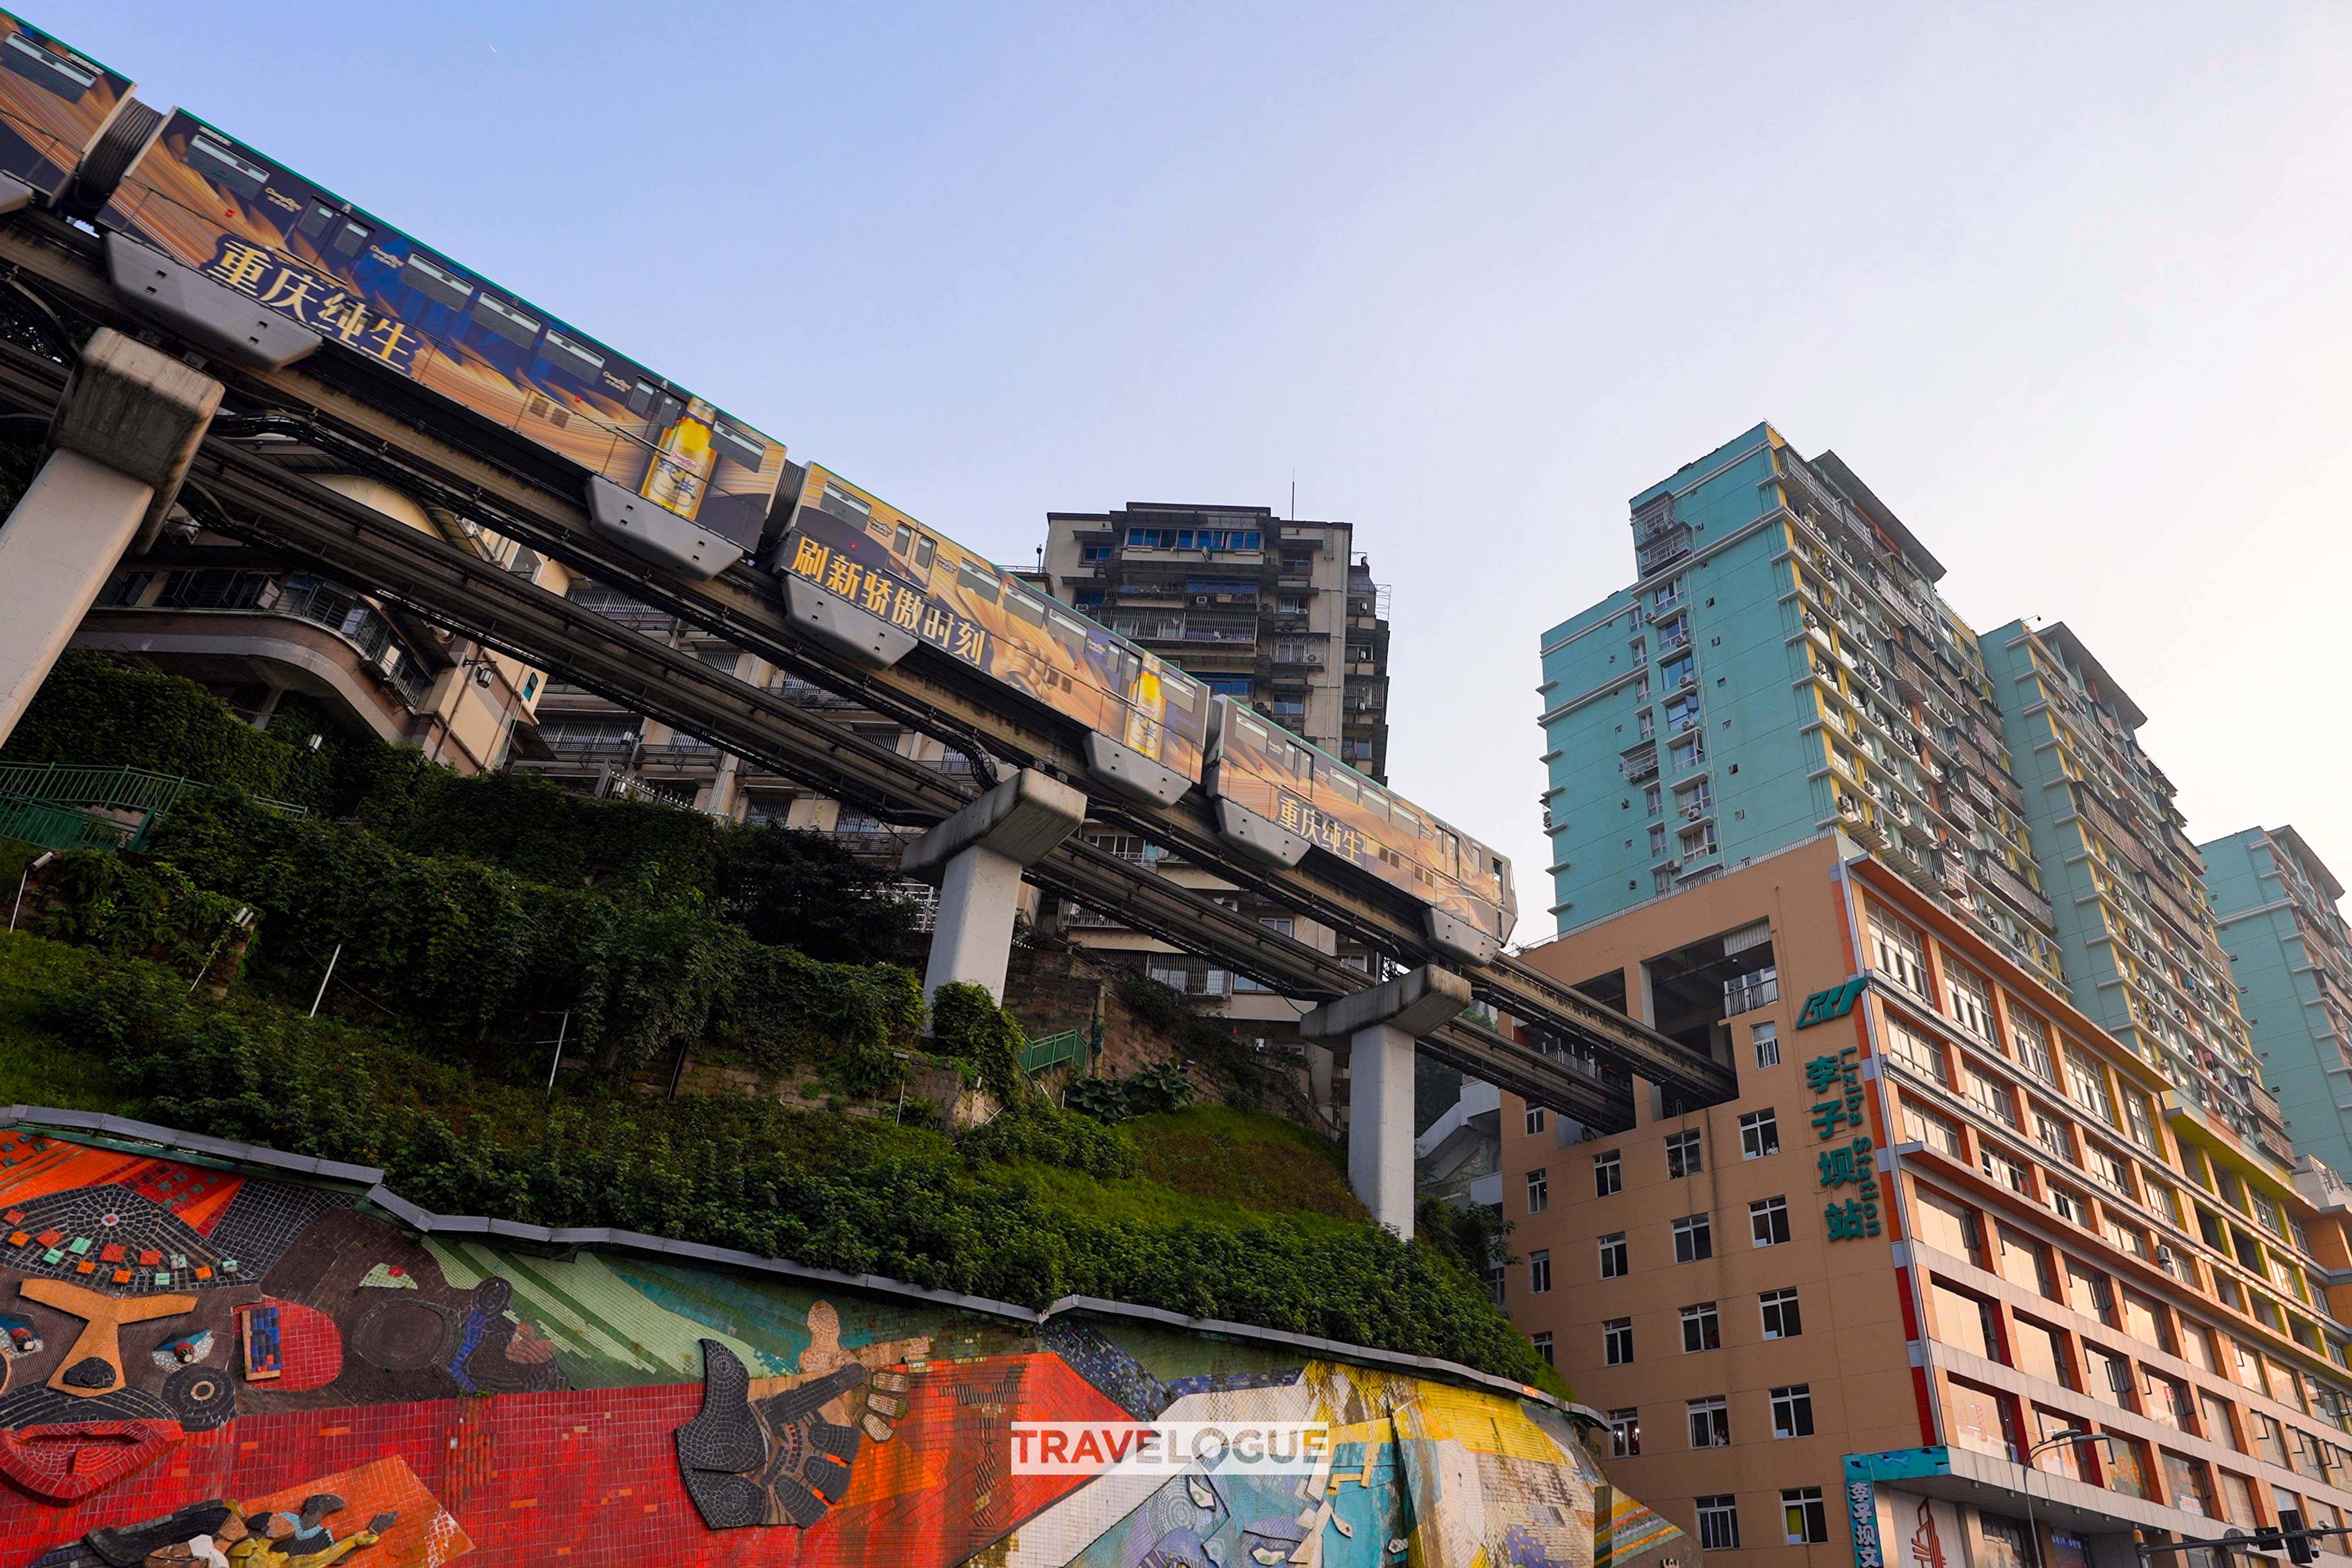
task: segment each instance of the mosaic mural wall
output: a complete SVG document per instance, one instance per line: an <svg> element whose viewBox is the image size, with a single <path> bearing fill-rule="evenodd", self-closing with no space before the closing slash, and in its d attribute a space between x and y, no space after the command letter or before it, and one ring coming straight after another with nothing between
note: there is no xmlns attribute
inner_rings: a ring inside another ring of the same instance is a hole
<svg viewBox="0 0 2352 1568"><path fill-rule="evenodd" d="M400 1223L353 1189L299 1183L234 1163L198 1165L18 1128L0 1130L0 1567L436 1568L437 1564L710 1563L946 1568L981 1556L994 1568L1612 1568L1687 1542L1649 1510L1612 1495L1559 1411L1500 1392L1097 1314L1047 1317L729 1270L626 1250L537 1254ZM1334 1441L1310 1474L1144 1473L1106 1463L1084 1474L1015 1473L1013 1422L1323 1421Z"/></svg>

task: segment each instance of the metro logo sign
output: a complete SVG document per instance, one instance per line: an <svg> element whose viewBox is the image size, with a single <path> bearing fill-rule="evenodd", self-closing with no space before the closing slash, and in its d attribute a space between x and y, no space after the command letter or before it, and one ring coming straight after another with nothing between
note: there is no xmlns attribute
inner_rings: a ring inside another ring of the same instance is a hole
<svg viewBox="0 0 2352 1568"><path fill-rule="evenodd" d="M1841 985L1814 993L1808 996L1795 1027L1800 1030L1849 1016L1855 1004L1867 987L1867 975L1858 975Z"/></svg>

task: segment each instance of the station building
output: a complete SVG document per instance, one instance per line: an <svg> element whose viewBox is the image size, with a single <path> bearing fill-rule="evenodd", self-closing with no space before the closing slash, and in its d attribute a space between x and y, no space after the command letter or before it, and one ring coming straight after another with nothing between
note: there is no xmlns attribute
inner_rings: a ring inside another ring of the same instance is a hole
<svg viewBox="0 0 2352 1568"><path fill-rule="evenodd" d="M1904 521L1833 452L1806 458L1762 424L1631 499L1636 582L1549 630L1541 649L1556 936L1524 960L1737 1069L1739 1097L1696 1111L1635 1082L1636 1127L1606 1138L1502 1097L1506 1305L1609 1424L1622 1479L1717 1553L1763 1553L1774 1566L2119 1568L2148 1547L2271 1527L2352 1523L2352 1259L2334 1152L2297 1153L2246 1014L2276 1016L2323 1072L2347 1060L2332 1047L2333 884L2274 837L2214 871L2187 835L2168 782L2136 741L2144 714L2068 626L2014 624L1979 637L1940 597L1941 566Z"/></svg>

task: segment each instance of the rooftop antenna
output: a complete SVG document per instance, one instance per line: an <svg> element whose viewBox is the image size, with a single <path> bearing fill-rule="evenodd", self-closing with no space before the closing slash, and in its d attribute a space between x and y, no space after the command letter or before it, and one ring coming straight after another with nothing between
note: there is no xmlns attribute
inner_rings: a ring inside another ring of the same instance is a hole
<svg viewBox="0 0 2352 1568"><path fill-rule="evenodd" d="M1297 521L1297 486L1296 474L1294 469L1290 489L1289 521Z"/></svg>

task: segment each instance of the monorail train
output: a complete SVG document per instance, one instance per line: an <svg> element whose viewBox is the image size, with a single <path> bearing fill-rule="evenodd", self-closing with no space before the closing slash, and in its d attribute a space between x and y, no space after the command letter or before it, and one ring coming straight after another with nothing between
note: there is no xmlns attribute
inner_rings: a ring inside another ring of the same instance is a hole
<svg viewBox="0 0 2352 1568"><path fill-rule="evenodd" d="M0 19L0 169L36 196L90 217L104 236L113 287L188 338L234 359L277 368L326 346L368 357L585 469L590 515L596 527L662 565L694 576L711 577L755 550L786 467L783 445L183 110L165 114L131 98L131 83L12 16Z"/></svg>
<svg viewBox="0 0 2352 1568"><path fill-rule="evenodd" d="M131 81L0 11L0 215L37 202L96 222L117 293L188 340L240 363L275 369L323 348L361 355L565 459L585 474L591 523L636 553L680 574L707 579L756 552L779 520L786 525L774 559L792 621L809 637L877 668L926 647L1082 726L1087 772L1110 789L1165 805L1203 787L1223 840L1242 854L1288 867L1318 851L1419 901L1433 946L1475 963L1493 956L1517 916L1507 859L1129 641L821 467L808 467L794 493L778 495L789 468L782 445L183 110L166 114L135 100Z"/></svg>
<svg viewBox="0 0 2352 1568"><path fill-rule="evenodd" d="M776 556L792 620L814 638L877 668L887 668L925 645L1086 726L1084 755L1091 777L1127 795L1169 805L1198 785L1211 797L1220 837L1239 852L1267 863L1294 866L1315 849L1395 887L1422 903L1432 945L1475 963L1492 958L1517 918L1508 859L1232 700L1206 690L1154 654L997 569L940 533L817 466L811 467Z"/></svg>

